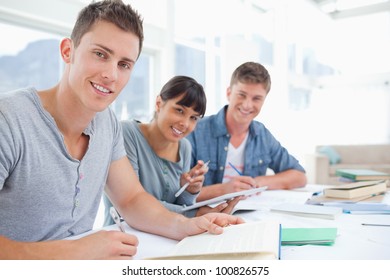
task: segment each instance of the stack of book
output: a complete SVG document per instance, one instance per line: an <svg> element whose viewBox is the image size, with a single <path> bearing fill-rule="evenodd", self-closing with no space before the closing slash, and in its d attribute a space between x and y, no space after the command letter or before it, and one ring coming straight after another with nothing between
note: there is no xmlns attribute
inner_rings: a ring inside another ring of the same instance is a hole
<svg viewBox="0 0 390 280"><path fill-rule="evenodd" d="M336 176L339 176L341 181L349 181L353 182L358 181L379 180L389 180L390 178L390 174L388 173L367 169L340 169L336 170Z"/></svg>
<svg viewBox="0 0 390 280"><path fill-rule="evenodd" d="M313 196L307 203L314 205L318 205L335 208L341 208L344 213L355 214L390 214L390 205L387 198L388 197L386 193L388 189L387 184L385 180L377 180L375 181L361 181L345 184L324 189L322 195Z"/></svg>
<svg viewBox="0 0 390 280"><path fill-rule="evenodd" d="M363 199L383 193L387 191L387 185L385 180L377 180L375 181L364 181L349 183L330 188L324 189L323 193L325 197L347 199Z"/></svg>

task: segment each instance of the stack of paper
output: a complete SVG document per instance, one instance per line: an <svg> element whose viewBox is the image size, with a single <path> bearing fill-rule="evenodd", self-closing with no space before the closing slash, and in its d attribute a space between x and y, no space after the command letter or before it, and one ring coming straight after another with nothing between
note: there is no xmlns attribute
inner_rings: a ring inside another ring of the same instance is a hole
<svg viewBox="0 0 390 280"><path fill-rule="evenodd" d="M362 203L364 202L356 203L346 203L329 202L322 204L325 206L336 207L340 207L343 209L344 213L355 214L390 214L390 205L382 203L368 203L370 202Z"/></svg>
<svg viewBox="0 0 390 280"><path fill-rule="evenodd" d="M338 215L342 214L342 208L336 207L325 207L317 205L299 204L286 203L274 206L270 210L274 212L277 212L281 213L294 215L307 217L311 217L327 219L335 219Z"/></svg>

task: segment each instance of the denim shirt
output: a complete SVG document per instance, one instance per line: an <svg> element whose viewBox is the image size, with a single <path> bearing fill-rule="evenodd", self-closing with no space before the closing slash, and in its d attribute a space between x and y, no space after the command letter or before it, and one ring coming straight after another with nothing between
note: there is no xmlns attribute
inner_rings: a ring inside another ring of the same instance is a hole
<svg viewBox="0 0 390 280"><path fill-rule="evenodd" d="M198 122L196 129L186 137L192 145L192 149L191 166L195 166L197 160L210 161L209 170L205 176L204 186L220 183L222 182L225 167L230 136L227 130L225 119L226 106L215 115L208 116ZM245 149L245 155L243 175L254 177L265 175L268 167L276 173L292 169L305 172L304 168L300 165L296 158L289 154L287 150L281 145L264 125L257 121L252 121L249 128L249 133Z"/></svg>

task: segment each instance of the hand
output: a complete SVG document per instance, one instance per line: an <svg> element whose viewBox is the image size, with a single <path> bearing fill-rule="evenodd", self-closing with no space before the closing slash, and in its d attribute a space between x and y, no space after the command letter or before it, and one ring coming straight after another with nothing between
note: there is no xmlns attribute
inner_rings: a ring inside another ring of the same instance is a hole
<svg viewBox="0 0 390 280"><path fill-rule="evenodd" d="M199 208L199 209L196 213L197 218L198 217L208 213L222 213L231 214L234 208L237 204L242 198L243 197L235 197L235 198L226 202L220 204L213 208L208 206L204 206Z"/></svg>
<svg viewBox="0 0 390 280"><path fill-rule="evenodd" d="M241 217L229 215L224 213L208 213L201 216L186 220L186 225L184 225L187 235L194 235L199 234L204 232L208 232L214 234L220 234L223 232L223 228L229 225L238 224L244 223L244 221Z"/></svg>
<svg viewBox="0 0 390 280"><path fill-rule="evenodd" d="M208 170L208 168L204 166L206 164L201 160L199 160L196 166L193 167L188 173L184 173L182 174L180 182L180 183L182 187L185 183L190 182L189 186L185 189L189 192L193 194L198 193L201 189L203 185L204 179L204 174L206 174Z"/></svg>
<svg viewBox="0 0 390 280"><path fill-rule="evenodd" d="M60 260L64 260L68 259L79 260L84 259L88 260L101 259L131 259L137 253L138 240L136 236L116 231L100 231L81 238L73 240L55 240L40 242L22 242L9 239L0 235L0 243L2 250L0 250L0 259L14 259L36 260L40 259L45 260L55 259Z"/></svg>
<svg viewBox="0 0 390 280"><path fill-rule="evenodd" d="M80 251L80 258L87 259L119 259L123 260L128 259L132 259L137 252L138 240L136 236L120 232L121 231L105 231L103 230L79 239L73 241L78 244L75 247L75 251Z"/></svg>
<svg viewBox="0 0 390 280"><path fill-rule="evenodd" d="M253 178L249 176L239 176L235 177L230 181L223 184L222 185L223 190L223 194L231 193L241 191L248 190L252 188L257 186L257 183L254 178Z"/></svg>

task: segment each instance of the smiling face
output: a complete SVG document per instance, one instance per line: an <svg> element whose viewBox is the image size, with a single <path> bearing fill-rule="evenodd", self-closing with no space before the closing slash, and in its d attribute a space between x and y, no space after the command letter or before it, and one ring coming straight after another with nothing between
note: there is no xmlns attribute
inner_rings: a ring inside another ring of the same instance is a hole
<svg viewBox="0 0 390 280"><path fill-rule="evenodd" d="M130 76L139 53L139 38L131 32L124 31L113 24L105 21L98 21L89 32L85 33L76 49L70 39L65 39L61 44L61 51L63 59L67 64L65 72L65 80L68 87L74 100L75 106L81 106L83 110L94 112L102 111L112 103L130 79Z"/></svg>
<svg viewBox="0 0 390 280"><path fill-rule="evenodd" d="M227 96L229 104L226 114L226 119L229 125L237 125L249 127L251 122L260 112L266 98L267 92L263 84L259 83L244 83L238 82L230 86L227 90Z"/></svg>
<svg viewBox="0 0 390 280"><path fill-rule="evenodd" d="M164 101L162 100L160 96L157 97L156 106L156 114L155 119L156 123L161 135L166 139L171 142L177 142L186 136L194 130L196 126L197 122L200 118L200 114L192 108L177 104L183 99L183 95L178 96L178 97Z"/></svg>

